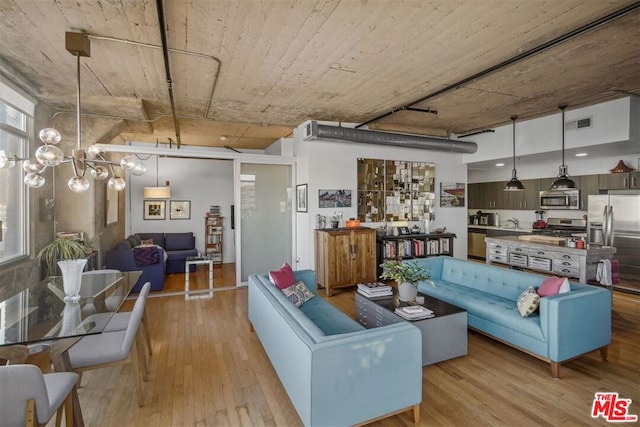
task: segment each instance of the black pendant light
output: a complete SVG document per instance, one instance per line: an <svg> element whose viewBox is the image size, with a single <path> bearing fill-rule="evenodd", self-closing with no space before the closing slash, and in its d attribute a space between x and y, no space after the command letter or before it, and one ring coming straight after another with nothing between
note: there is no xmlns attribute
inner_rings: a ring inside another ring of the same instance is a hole
<svg viewBox="0 0 640 427"><path fill-rule="evenodd" d="M504 191L523 191L525 188L522 182L517 178L515 149L515 121L519 117L515 115L510 117L513 123L513 163L512 176L511 180L507 182L504 188Z"/></svg>
<svg viewBox="0 0 640 427"><path fill-rule="evenodd" d="M551 186L551 190L557 190L576 189L576 185L574 181L570 178L567 172L567 167L565 164L565 158L564 154L565 148L565 110L568 104L560 104L559 107L562 112L562 163L559 169L559 173L557 177Z"/></svg>

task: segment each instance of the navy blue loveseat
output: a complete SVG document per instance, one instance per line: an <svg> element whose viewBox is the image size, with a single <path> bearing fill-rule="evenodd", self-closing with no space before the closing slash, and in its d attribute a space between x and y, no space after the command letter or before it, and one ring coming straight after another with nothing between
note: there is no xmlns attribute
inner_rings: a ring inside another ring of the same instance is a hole
<svg viewBox="0 0 640 427"><path fill-rule="evenodd" d="M123 271L141 270L142 274L132 291L139 292L143 284L148 281L151 283L151 291L163 290L165 274L176 273L184 273L185 261L188 256L196 256L198 252L195 246L195 237L191 231L183 233L141 233L132 235L117 243L115 247L107 252L105 259L107 268ZM191 271L195 271L195 266L191 266Z"/></svg>

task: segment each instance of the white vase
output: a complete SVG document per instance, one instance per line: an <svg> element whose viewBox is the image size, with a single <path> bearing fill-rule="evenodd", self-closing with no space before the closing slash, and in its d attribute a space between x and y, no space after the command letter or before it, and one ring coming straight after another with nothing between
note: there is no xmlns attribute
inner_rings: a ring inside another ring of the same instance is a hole
<svg viewBox="0 0 640 427"><path fill-rule="evenodd" d="M80 299L79 295L82 278L82 273L87 260L88 259L76 259L72 260L62 260L57 262L58 265L62 273L63 281L63 287L65 295L64 301L76 301Z"/></svg>
<svg viewBox="0 0 640 427"><path fill-rule="evenodd" d="M398 284L398 294L400 301L415 301L417 294L417 288L418 287L406 282Z"/></svg>
<svg viewBox="0 0 640 427"><path fill-rule="evenodd" d="M78 301L70 300L66 302L65 301L65 305L62 316L62 325L58 336L72 336L77 334L77 331L82 321L81 314L81 310Z"/></svg>

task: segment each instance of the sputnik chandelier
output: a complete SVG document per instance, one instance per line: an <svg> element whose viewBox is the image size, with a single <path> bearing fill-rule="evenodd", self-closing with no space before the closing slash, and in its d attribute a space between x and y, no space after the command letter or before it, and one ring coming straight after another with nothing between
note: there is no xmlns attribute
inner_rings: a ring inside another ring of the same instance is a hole
<svg viewBox="0 0 640 427"><path fill-rule="evenodd" d="M85 33L67 32L65 39L65 48L77 58L77 136L76 147L72 152L71 156L66 156L57 145L62 139L60 132L53 128L42 129L39 133L39 137L43 144L35 151L35 159L20 158L13 154L0 151L0 168L10 168L20 161L25 172L24 183L31 188L38 188L43 186L45 182L43 174L47 168L52 168L65 163L71 163L74 175L68 180L68 186L71 191L78 193L86 192L90 187L90 181L86 178L87 172L96 180L108 180L107 186L113 190L122 191L126 185L125 179L116 173L114 166L119 166L125 171L138 176L146 173L146 168L135 154L127 155L117 162L106 159L104 149L98 144L90 146L86 151L81 148L81 111L80 56L90 57L90 41Z"/></svg>

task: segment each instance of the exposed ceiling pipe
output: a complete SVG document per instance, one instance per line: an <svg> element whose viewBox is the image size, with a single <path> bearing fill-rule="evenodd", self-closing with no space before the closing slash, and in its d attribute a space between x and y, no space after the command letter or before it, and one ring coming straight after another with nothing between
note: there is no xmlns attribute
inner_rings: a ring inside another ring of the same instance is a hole
<svg viewBox="0 0 640 427"><path fill-rule="evenodd" d="M163 0L156 0L158 20L159 24L164 63L171 108L176 136L177 149L181 148L181 142L179 122L176 114L173 91L169 59L169 52L167 43L165 21L164 17Z"/></svg>
<svg viewBox="0 0 640 427"><path fill-rule="evenodd" d="M368 143L406 148L411 148L426 149L436 151L471 154L477 152L477 144L472 142L464 141L458 141L427 136L410 135L404 134L349 128L318 124L316 121L309 121L304 129L304 135L303 139L307 140L318 139L326 139L343 140L364 143Z"/></svg>
<svg viewBox="0 0 640 427"><path fill-rule="evenodd" d="M211 60L216 63L216 68L211 90L203 115L203 118L208 119L209 113L220 73L222 65L220 59L214 56L206 54L179 49L172 48L168 48L169 52L181 54ZM151 44L114 37L102 36L91 34L86 35L91 39L121 43L148 48L157 49L163 49L163 46L159 46ZM184 118L191 118L191 116L188 117L184 116L180 116ZM165 117L163 115L159 117Z"/></svg>
<svg viewBox="0 0 640 427"><path fill-rule="evenodd" d="M562 35L493 66L464 79L414 101L371 119L356 126L356 128L359 128L401 111L408 110L412 110L412 106L423 102L459 88L465 85L519 62L529 58L554 47L581 35L629 14L635 12L640 9L640 2L636 2Z"/></svg>

